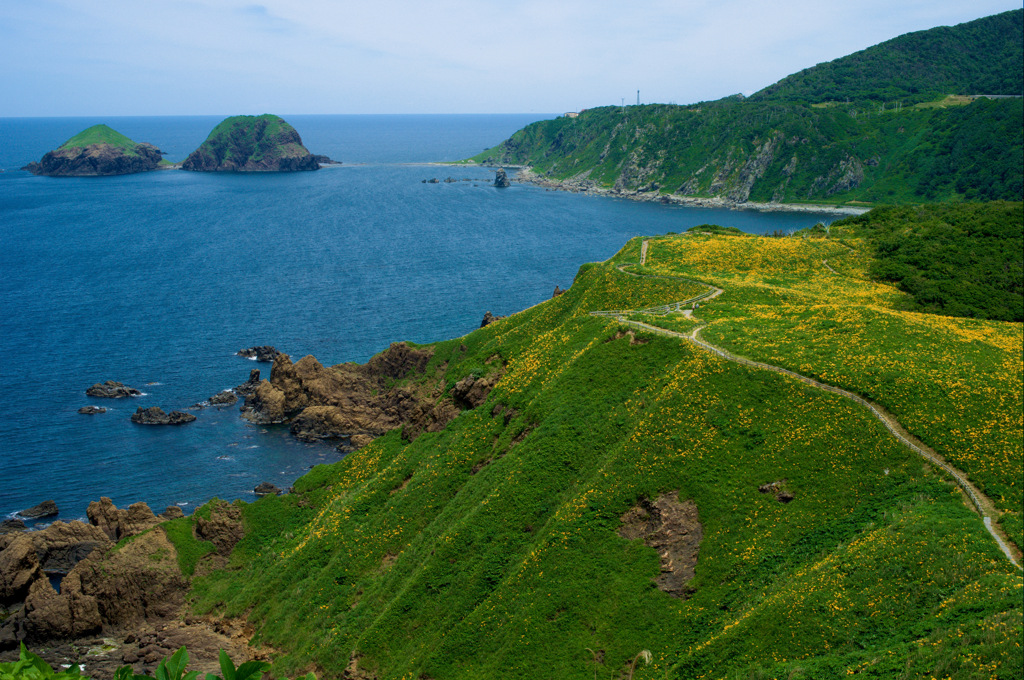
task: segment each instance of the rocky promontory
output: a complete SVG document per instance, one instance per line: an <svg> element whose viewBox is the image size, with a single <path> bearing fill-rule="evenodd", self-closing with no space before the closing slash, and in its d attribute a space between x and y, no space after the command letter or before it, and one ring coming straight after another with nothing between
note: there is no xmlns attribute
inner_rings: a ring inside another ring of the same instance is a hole
<svg viewBox="0 0 1024 680"><path fill-rule="evenodd" d="M263 380L246 396L242 411L243 417L258 424L289 423L293 434L301 440L338 439L343 450L357 449L389 431L401 427L403 437L410 441L423 432L439 431L462 411L477 406L503 375L503 366L493 366L487 375L465 382L461 381L450 390L446 391L442 365L435 371L427 372L434 349L413 347L404 343L395 343L365 364L348 363L325 367L309 355L294 363L286 353L275 358L269 381Z"/></svg>
<svg viewBox="0 0 1024 680"><path fill-rule="evenodd" d="M89 128L71 138L57 149L46 153L39 162L29 164L23 168L37 175L58 177L107 176L137 173L156 169L162 160L162 152L152 144L136 142L105 125L100 124Z"/></svg>
<svg viewBox="0 0 1024 680"><path fill-rule="evenodd" d="M280 117L270 114L257 116L234 116L226 119L216 126L202 145L188 156L181 166L184 170L208 172L280 172L314 170L319 169L318 157L314 156L304 147L297 131Z"/></svg>

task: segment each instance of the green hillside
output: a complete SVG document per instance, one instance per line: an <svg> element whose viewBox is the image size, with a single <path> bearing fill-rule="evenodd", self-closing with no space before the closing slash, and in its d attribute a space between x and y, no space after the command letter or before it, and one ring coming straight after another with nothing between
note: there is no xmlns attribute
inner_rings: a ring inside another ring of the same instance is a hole
<svg viewBox="0 0 1024 680"><path fill-rule="evenodd" d="M795 101L811 103L833 101L902 101L910 103L926 101L945 94L974 95L1024 95L1024 10L1019 9L949 27L945 26L906 34L845 57L800 71L758 92L750 98L754 101Z"/></svg>
<svg viewBox="0 0 1024 680"><path fill-rule="evenodd" d="M563 117L531 124L503 143L474 157L471 161L494 165L527 165L543 178L560 181L571 187L609 188L625 193L725 198L730 201L868 203L927 202L946 200L1020 200L1024 193L1024 109L1022 100L978 100L966 106L939 108L868 109L852 106L817 108L802 104L740 101L735 98L688 106L654 105L589 109L575 118Z"/></svg>
<svg viewBox="0 0 1024 680"><path fill-rule="evenodd" d="M423 369L398 378L400 384L427 386L441 400L466 376L501 376L482 404L464 411L442 430L405 438L397 429L332 465L319 466L296 482L293 493L243 506L247 531L228 568L195 580L194 605L198 610L248 617L257 627L256 641L281 651L273 671L280 676L315 670L320 678L642 678L1021 677L1022 579L949 476L902 444L863 405L781 373L727 359L678 335L706 325L701 337L730 352L780 366L868 397L887 409L914 437L963 473L979 492L981 507L1017 546L1024 544L1021 520L1021 324L906 312L910 296L871 277L878 247L866 227L841 227L785 238L738 236L698 227L690 234L632 240L611 261L583 266L567 293L458 339L423 347L433 355ZM725 292L705 299L691 317L658 306L708 295L707 283ZM638 310L597 317L600 310Z"/></svg>
<svg viewBox="0 0 1024 680"><path fill-rule="evenodd" d="M136 149L138 144L134 141L104 124L99 124L88 128L67 140L59 149L69 150L76 148L83 148L95 144L107 144L121 150L125 155L134 156L138 155Z"/></svg>

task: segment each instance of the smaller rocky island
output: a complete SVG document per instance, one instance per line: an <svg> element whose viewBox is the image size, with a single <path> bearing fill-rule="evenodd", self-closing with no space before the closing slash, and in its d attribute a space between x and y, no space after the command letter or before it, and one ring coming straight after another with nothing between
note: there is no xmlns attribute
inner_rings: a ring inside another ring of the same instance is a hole
<svg viewBox="0 0 1024 680"><path fill-rule="evenodd" d="M202 145L188 156L181 166L183 170L209 172L285 172L318 170L321 162L330 162L326 157L311 154L303 144L298 132L280 117L272 114L264 114L259 116L235 116L227 118L216 126Z"/></svg>
<svg viewBox="0 0 1024 680"><path fill-rule="evenodd" d="M34 174L55 177L78 177L123 175L156 170L162 161L162 152L152 144L136 142L106 125L100 124L91 127L72 137L57 149L46 153L38 163L31 163L22 168Z"/></svg>

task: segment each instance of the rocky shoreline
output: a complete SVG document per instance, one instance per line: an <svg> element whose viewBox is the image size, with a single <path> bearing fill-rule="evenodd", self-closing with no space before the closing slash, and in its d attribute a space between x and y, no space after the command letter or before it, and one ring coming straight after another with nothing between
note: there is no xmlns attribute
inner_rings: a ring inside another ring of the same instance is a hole
<svg viewBox="0 0 1024 680"><path fill-rule="evenodd" d="M868 212L872 208L842 205L777 203L770 203L747 201L742 202L720 197L703 197L663 194L656 191L625 191L603 187L589 179L573 180L553 180L533 172L529 166L506 165L498 170L513 169L517 171L510 181L542 187L546 189L597 196L603 196L638 201L651 202L688 207L759 211L760 212L795 212L832 214L840 216L860 215Z"/></svg>

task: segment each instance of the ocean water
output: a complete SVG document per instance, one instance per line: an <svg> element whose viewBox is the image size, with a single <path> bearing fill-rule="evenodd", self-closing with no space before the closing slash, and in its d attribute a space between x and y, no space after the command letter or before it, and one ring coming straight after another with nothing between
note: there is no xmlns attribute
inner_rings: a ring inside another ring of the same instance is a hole
<svg viewBox="0 0 1024 680"><path fill-rule="evenodd" d="M547 191L529 186L494 189L490 170L425 165L469 157L543 115L457 115L449 116L285 116L299 131L308 148L345 163L308 174L212 175L172 170L110 178L43 178L18 170L86 127L103 121L134 139L154 143L177 162L198 146L221 117L0 119L0 385L6 394L0 424L0 517L54 498L64 520L83 517L88 502L108 495L120 506L143 500L158 512L175 503L187 511L213 497L253 499L252 487L265 480L284 488L314 464L340 459L330 443L305 444L293 440L285 426L255 427L239 418L238 405L195 411L198 421L181 427L141 427L128 421L137 406L182 409L244 381L254 366L269 378L269 367L233 355L240 348L269 343L297 359L311 353L326 365L365 360L398 339L426 342L461 336L477 327L485 311L506 315L548 298L556 285L567 288L581 263L609 258L632 236L682 230L702 222L732 225L754 234L809 226L830 216L695 209ZM91 399L84 389L110 378L140 388L146 396L129 400ZM89 404L107 407L105 415L81 416L76 409ZM422 180L450 176L473 180L425 185Z"/></svg>

